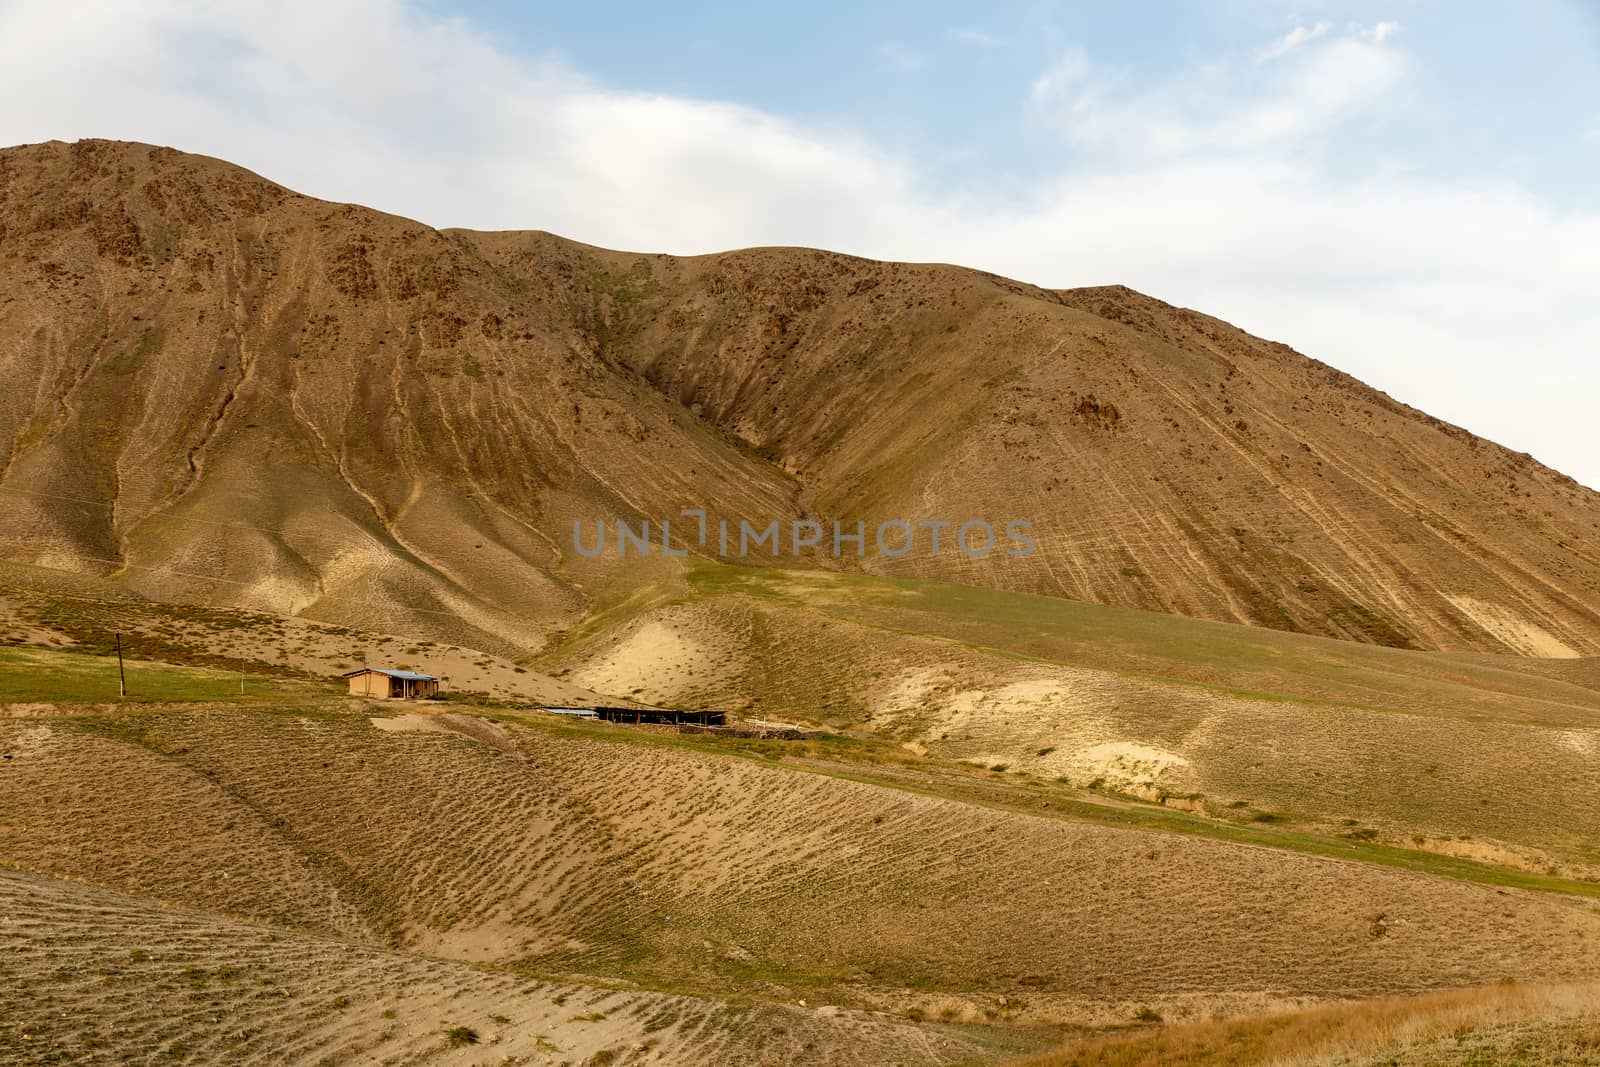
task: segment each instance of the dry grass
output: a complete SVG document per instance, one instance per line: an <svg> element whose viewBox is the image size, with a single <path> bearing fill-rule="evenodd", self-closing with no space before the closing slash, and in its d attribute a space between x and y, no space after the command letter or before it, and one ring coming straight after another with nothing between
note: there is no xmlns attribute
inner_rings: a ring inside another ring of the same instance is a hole
<svg viewBox="0 0 1600 1067"><path fill-rule="evenodd" d="M304 1061L335 1054L407 1059L442 1050L453 1027L514 1041L496 1017L542 1020L514 1039L573 1048L552 1026L609 1027L615 1002L547 991L618 982L702 999L669 1001L635 1036L594 1038L626 1063L634 1044L655 1039L667 1063L727 1046L727 1062L782 1061L980 1060L1040 1047L1047 1026L1124 1027L1147 1009L1180 1029L1185 1020L1287 1010L1316 1000L1392 996L1514 978L1520 983L1595 979L1600 913L1590 901L1458 882L1428 874L1163 832L1157 822L1116 823L1123 806L1040 808L1063 793L857 741L720 742L504 713L408 715L376 725L341 702L324 708L216 705L0 720L0 865L125 892L109 943L58 901L8 909L37 927L27 969L0 975L0 995L26 1007L5 1040L42 1035L57 1050L103 1041L121 1057L153 1056L177 1044L212 1062L235 1040L251 1059L285 1048ZM198 922L188 908L227 928L157 955L165 970L88 965L169 944L172 925ZM374 981L430 990L425 1003L402 998L399 1026ZM277 988L291 991L286 1023L253 1022L255 1012L278 1011ZM524 977L531 987L494 985L473 964ZM678 1046L666 1020L706 1018ZM764 1002L841 1008L790 1017ZM515 988L537 992L531 1001L481 993ZM315 944L316 952L285 963L280 952ZM634 991L622 1003L662 1004Z"/></svg>
<svg viewBox="0 0 1600 1067"><path fill-rule="evenodd" d="M1105 1023L1126 1017L1134 998L1173 1019L1214 1009L1266 1009L1284 998L1374 996L1459 984L1580 978L1593 972L1600 915L1585 901L1456 882L1424 874L948 799L936 768L906 767L895 789L788 765L659 742L625 728L535 728L502 721L494 733L378 731L360 714L218 707L66 721L37 718L0 723L8 760L0 800L11 815L0 834L0 861L177 902L464 960L630 979L724 995L825 996L848 1004L938 1012L954 998L961 1018Z"/></svg>
<svg viewBox="0 0 1600 1067"><path fill-rule="evenodd" d="M765 717L832 722L911 744L919 751L1031 776L1160 797L1235 823L1275 815L1333 840L1349 833L1395 846L1467 855L1529 871L1600 879L1600 853L1588 828L1600 824L1600 690L1574 660L1552 675L1541 661L1406 652L1001 592L868 577L696 566L686 579L634 600L639 613L613 612L539 662L573 679L641 687L639 697L656 702L739 708Z"/></svg>
<svg viewBox="0 0 1600 1067"><path fill-rule="evenodd" d="M169 1062L245 1064L582 1062L613 1049L616 1063L780 1065L803 1061L852 1067L970 1060L982 1050L955 1034L916 1029L901 1021L849 1012L821 1013L779 1005L754 1005L520 977L240 922L51 879L0 870L0 1064Z"/></svg>
<svg viewBox="0 0 1600 1067"><path fill-rule="evenodd" d="M108 655L118 634L129 660L161 661L169 683L182 676L201 681L209 671L235 675L235 695L238 673L340 686L339 673L359 665L406 665L445 677L449 694L484 699L578 703L598 701L600 695L529 669L500 656L472 648L371 629L358 629L267 612L146 599L109 580L0 561L0 646L11 646L19 656L27 650ZM116 695L115 676L84 674L87 657L52 660L59 667L79 666L78 673L46 688L42 672L6 672L0 679L0 701L34 699L80 703ZM184 699L221 699L231 695L220 686L175 688L167 684L163 692ZM184 676L180 668L197 668ZM138 698L140 685L129 691Z"/></svg>
<svg viewBox="0 0 1600 1067"><path fill-rule="evenodd" d="M1592 1064L1600 1061L1600 985L1498 986L1311 1008L1294 1013L1175 1025L1152 1032L1077 1040L1059 1050L1016 1060L1016 1067L1249 1067L1270 1064L1280 1067L1312 1067L1316 1065L1461 1065L1545 1067L1552 1064Z"/></svg>

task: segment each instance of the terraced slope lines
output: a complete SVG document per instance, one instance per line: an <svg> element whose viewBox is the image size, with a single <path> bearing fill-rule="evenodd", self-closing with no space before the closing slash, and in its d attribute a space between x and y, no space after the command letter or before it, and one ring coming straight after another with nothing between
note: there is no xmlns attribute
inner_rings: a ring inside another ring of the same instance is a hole
<svg viewBox="0 0 1600 1067"><path fill-rule="evenodd" d="M138 144L84 140L0 151L0 553L15 560L110 575L154 595L299 614L525 655L672 561L581 557L570 547L573 520L661 521L690 506L754 523L1017 518L1033 522L1038 551L1028 559L916 551L902 559L801 559L800 566L860 568L1408 647L1567 656L1600 652L1600 499L1566 477L1399 403L1283 346L1121 288L1051 291L957 267L880 263L803 249L759 249L686 259L605 251L537 232L443 231L358 207L311 200L223 162Z"/></svg>

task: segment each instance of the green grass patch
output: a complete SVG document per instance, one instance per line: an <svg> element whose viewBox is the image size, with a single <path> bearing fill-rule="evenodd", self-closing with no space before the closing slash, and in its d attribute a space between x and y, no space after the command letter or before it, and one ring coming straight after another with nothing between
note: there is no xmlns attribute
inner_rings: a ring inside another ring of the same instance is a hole
<svg viewBox="0 0 1600 1067"><path fill-rule="evenodd" d="M114 702L120 699L117 658L70 651L0 646L0 702L91 703ZM281 703L326 698L335 690L311 683L141 660L125 660L128 702L220 701L250 703Z"/></svg>
<svg viewBox="0 0 1600 1067"><path fill-rule="evenodd" d="M1359 835L1349 837L1291 828L1280 813L1258 812L1270 818L1239 822L1217 819L1120 796L1102 796L1075 790L1068 784L993 774L987 769L915 757L887 741L841 734L802 742L759 741L658 733L529 713L513 716L518 722L554 734L635 744L688 748L773 764L800 773L813 773L1032 816L1091 822L1135 830L1194 836L1370 864L1482 884L1600 899L1600 884L1554 875L1522 871L1442 854L1384 844Z"/></svg>

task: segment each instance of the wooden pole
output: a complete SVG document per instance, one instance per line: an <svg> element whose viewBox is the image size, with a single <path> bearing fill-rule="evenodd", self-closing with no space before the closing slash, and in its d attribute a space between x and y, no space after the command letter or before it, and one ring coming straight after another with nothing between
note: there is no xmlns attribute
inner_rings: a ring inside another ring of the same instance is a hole
<svg viewBox="0 0 1600 1067"><path fill-rule="evenodd" d="M126 686L125 675L122 652L120 642L120 632L115 633L115 643L118 660L119 674L119 698L126 699Z"/></svg>

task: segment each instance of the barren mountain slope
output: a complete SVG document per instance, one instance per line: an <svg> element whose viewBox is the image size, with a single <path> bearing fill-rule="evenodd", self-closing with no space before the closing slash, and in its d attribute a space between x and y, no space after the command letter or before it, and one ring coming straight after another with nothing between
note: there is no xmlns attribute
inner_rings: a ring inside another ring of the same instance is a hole
<svg viewBox="0 0 1600 1067"><path fill-rule="evenodd" d="M590 252L593 331L603 347L665 391L799 478L808 512L823 520L947 520L1031 521L1039 552L1030 558L926 558L928 534L904 560L873 559L869 568L1411 647L1495 649L1555 657L1600 649L1600 496L1553 470L1408 407L1287 347L1119 287L1051 292L956 266L881 263L804 249L760 249L687 259ZM552 284L548 236L494 234L471 237L496 263L541 287Z"/></svg>
<svg viewBox="0 0 1600 1067"><path fill-rule="evenodd" d="M689 498L736 513L784 513L791 490L774 470L751 462L688 413L581 349L575 329L451 236L364 209L309 200L221 162L132 144L37 145L0 154L0 451L5 504L0 549L15 559L102 571L125 566L131 586L171 598L192 597L456 638L490 648L524 649L542 642L542 628L584 611L586 600L563 558L561 531L575 515L667 512Z"/></svg>
<svg viewBox="0 0 1600 1067"><path fill-rule="evenodd" d="M124 572L135 588L436 637L507 653L536 647L586 612L616 559L585 560L570 551L572 520L663 518L696 504L728 520L1030 520L1039 551L1024 559L940 554L862 560L867 568L1401 645L1563 655L1600 651L1600 497L1534 462L1430 419L1285 348L1121 289L1053 292L954 267L883 264L807 250L758 250L687 259L606 252L543 234L444 232L373 211L304 198L225 163L138 144L84 142L5 149L0 163L0 554L46 565Z"/></svg>

